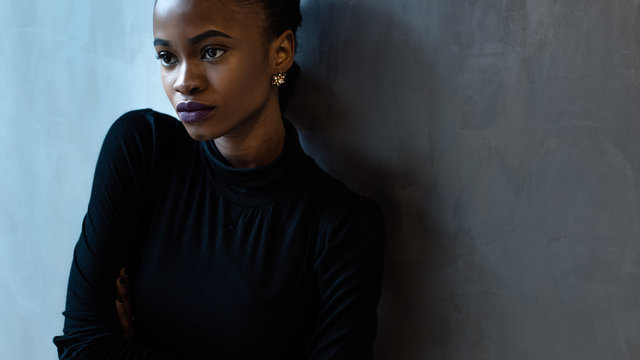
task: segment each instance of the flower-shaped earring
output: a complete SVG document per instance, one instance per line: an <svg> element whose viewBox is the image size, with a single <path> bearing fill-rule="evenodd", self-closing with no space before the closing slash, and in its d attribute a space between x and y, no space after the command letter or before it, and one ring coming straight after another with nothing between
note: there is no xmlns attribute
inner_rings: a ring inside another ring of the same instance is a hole
<svg viewBox="0 0 640 360"><path fill-rule="evenodd" d="M286 80L286 73L279 72L273 75L272 74L272 79L271 84L274 86L278 87L284 84Z"/></svg>

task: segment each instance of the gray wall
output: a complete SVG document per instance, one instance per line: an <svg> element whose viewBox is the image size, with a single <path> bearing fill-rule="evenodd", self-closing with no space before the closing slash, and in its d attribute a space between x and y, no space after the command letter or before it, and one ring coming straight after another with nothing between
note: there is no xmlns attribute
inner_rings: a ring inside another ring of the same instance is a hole
<svg viewBox="0 0 640 360"><path fill-rule="evenodd" d="M378 201L388 218L387 260L376 355L382 359L640 359L640 121L640 0L486 0L482 1L436 0L314 0L305 2L299 61L305 74L290 115L305 131L306 146L329 171Z"/></svg>
<svg viewBox="0 0 640 360"><path fill-rule="evenodd" d="M484 0L303 0L304 25L300 33L299 61L304 71L289 115L303 133L304 146L331 173L378 201L388 219L387 257L376 354L379 359L631 359L640 358L640 216L639 212L640 124L637 120L640 85L640 0ZM131 108L150 107L171 113L163 94L151 44L151 1L0 1L0 265L0 356L12 359L55 359L51 337L61 331L66 277L86 206L95 159L107 128L118 115Z"/></svg>

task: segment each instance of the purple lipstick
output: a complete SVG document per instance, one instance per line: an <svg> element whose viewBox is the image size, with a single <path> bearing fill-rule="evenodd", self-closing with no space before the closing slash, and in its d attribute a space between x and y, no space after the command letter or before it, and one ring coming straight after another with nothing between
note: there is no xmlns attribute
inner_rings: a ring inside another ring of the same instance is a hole
<svg viewBox="0 0 640 360"><path fill-rule="evenodd" d="M181 102L177 104L176 109L181 120L188 123L201 121L212 111L216 108L215 107L207 105L192 101L186 102Z"/></svg>

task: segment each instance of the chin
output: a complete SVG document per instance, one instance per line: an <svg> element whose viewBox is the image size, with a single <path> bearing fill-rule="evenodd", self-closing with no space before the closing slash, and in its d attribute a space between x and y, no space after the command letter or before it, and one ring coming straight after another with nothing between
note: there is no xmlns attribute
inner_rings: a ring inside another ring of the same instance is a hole
<svg viewBox="0 0 640 360"><path fill-rule="evenodd" d="M196 141L203 141L212 140L218 137L220 137L203 130L205 129L202 129L196 128L189 126L185 126L185 128L187 132L192 139Z"/></svg>
<svg viewBox="0 0 640 360"><path fill-rule="evenodd" d="M211 140L215 139L213 137L209 137L204 135L200 135L196 134L197 135L192 135L190 134L192 139L194 139L196 141L204 141Z"/></svg>

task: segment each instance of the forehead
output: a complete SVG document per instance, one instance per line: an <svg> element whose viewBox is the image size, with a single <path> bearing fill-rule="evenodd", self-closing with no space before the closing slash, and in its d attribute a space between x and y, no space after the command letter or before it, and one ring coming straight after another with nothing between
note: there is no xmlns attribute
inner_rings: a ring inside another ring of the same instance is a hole
<svg viewBox="0 0 640 360"><path fill-rule="evenodd" d="M166 36L180 34L189 37L204 30L214 29L222 31L235 38L246 36L248 32L262 32L263 14L257 6L239 4L232 0L158 0L154 9L153 20L154 36L162 35Z"/></svg>

